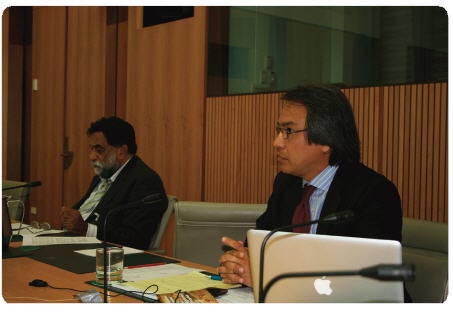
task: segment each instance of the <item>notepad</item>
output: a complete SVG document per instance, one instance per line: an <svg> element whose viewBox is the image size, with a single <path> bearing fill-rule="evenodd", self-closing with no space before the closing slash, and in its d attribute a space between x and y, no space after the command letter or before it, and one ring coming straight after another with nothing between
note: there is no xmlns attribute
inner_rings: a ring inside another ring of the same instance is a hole
<svg viewBox="0 0 453 315"><path fill-rule="evenodd" d="M138 281L128 282L126 286L132 287L139 291L144 291L152 285L156 285L158 289L155 293L160 294L173 293L179 290L184 291L194 291L204 289L211 287L227 289L239 287L241 284L227 284L217 280L213 280L197 271L192 271L192 272L180 275L150 279Z"/></svg>

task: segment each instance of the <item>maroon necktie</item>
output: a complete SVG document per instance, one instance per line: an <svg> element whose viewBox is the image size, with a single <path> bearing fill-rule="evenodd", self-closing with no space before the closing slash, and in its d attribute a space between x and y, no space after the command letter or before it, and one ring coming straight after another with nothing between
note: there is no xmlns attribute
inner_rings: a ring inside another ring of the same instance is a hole
<svg viewBox="0 0 453 315"><path fill-rule="evenodd" d="M316 188L316 187L307 184L303 186L302 195L302 200L297 206L294 212L292 220L292 224L297 224L307 222L311 220L309 200L311 195ZM305 225L307 226L297 227L293 228L293 232L304 233L309 233L310 229L310 225Z"/></svg>

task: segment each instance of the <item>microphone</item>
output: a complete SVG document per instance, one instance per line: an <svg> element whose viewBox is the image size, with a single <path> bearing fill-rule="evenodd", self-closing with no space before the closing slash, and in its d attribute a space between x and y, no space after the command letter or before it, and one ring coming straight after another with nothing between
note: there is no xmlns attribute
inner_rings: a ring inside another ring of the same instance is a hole
<svg viewBox="0 0 453 315"><path fill-rule="evenodd" d="M110 215L114 212L116 213L116 212L120 210L124 210L133 208L145 205L148 205L153 204L157 202L162 201L163 197L161 193L155 193L146 196L143 198L137 201L133 201L113 208L107 213L106 217Z"/></svg>
<svg viewBox="0 0 453 315"><path fill-rule="evenodd" d="M381 264L373 266L366 268L364 268L359 271L359 275L366 277L384 281L415 281L415 266L406 264L404 265Z"/></svg>
<svg viewBox="0 0 453 315"><path fill-rule="evenodd" d="M264 302L263 280L264 266L264 255L265 247L269 238L275 233L279 231L291 229L295 227L301 227L318 223L330 223L334 224L343 222L351 220L354 216L354 213L350 210L333 213L316 220L309 221L297 224L290 225L276 228L270 231L265 237L261 245L260 254L259 282L259 304Z"/></svg>
<svg viewBox="0 0 453 315"><path fill-rule="evenodd" d="M41 186L41 181L32 181L34 182L29 182L24 184L13 186L3 188L2 186L2 191L10 190L19 188L28 187L32 187Z"/></svg>
<svg viewBox="0 0 453 315"><path fill-rule="evenodd" d="M266 285L263 291L262 303L264 301L266 296L271 287L278 281L286 278L303 277L332 276L358 275L383 281L413 281L415 278L415 267L411 264L380 264L369 267L363 268L359 270L352 270L328 272L305 272L285 273L272 278Z"/></svg>
<svg viewBox="0 0 453 315"><path fill-rule="evenodd" d="M103 226L103 250L104 266L103 273L104 281L103 285L104 291L104 303L107 303L107 278L106 274L107 266L107 224L108 220L111 215L121 211L121 210L125 210L141 206L154 204L160 202L164 199L162 193L155 193L146 196L140 200L127 203L116 207L111 209L106 215L104 219Z"/></svg>
<svg viewBox="0 0 453 315"><path fill-rule="evenodd" d="M146 196L143 198L137 201L133 201L113 208L108 211L104 219L103 226L103 234L104 240L103 240L105 243L107 236L107 222L111 215L115 214L120 211L134 208L146 205L151 205L160 202L164 199L161 193L155 193ZM94 215L99 217L99 213L95 211Z"/></svg>

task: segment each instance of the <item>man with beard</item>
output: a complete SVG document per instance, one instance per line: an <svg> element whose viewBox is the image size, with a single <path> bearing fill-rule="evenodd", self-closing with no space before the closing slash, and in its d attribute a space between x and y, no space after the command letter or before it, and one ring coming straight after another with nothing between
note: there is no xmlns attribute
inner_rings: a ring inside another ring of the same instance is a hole
<svg viewBox="0 0 453 315"><path fill-rule="evenodd" d="M160 195L159 201L148 205L141 205L134 208L120 210L109 216L106 227L106 241L141 249L147 249L151 239L157 229L168 202L167 196L160 176L140 159L136 154L137 148L134 129L131 124L117 117L104 117L91 124L87 131L89 148L89 155L95 174L86 194L71 208L63 206L60 215L61 224L63 229L78 235L94 236L102 240L104 239L104 221L109 211L129 203L141 200L147 196L155 194Z"/></svg>

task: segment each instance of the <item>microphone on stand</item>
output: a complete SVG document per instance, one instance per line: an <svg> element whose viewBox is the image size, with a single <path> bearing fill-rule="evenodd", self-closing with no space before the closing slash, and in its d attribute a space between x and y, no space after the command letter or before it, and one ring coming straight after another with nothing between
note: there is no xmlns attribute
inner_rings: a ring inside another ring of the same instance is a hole
<svg viewBox="0 0 453 315"><path fill-rule="evenodd" d="M10 190L19 188L28 187L32 187L41 186L41 181L32 181L34 182L29 182L24 184L13 186L3 188L2 186L2 191Z"/></svg>
<svg viewBox="0 0 453 315"><path fill-rule="evenodd" d="M278 281L286 278L305 277L330 276L336 276L357 275L369 278L371 278L383 281L413 281L415 278L415 267L411 264L380 264L364 268L357 270L352 270L328 272L323 271L313 272L301 272L285 273L272 278L266 285L263 291L262 302L260 299L260 303L263 303L270 288Z"/></svg>
<svg viewBox="0 0 453 315"><path fill-rule="evenodd" d="M107 277L106 273L107 267L107 254L106 256L107 248L107 223L110 216L123 210L135 208L141 206L154 204L160 202L164 199L163 195L160 193L155 193L150 195L146 196L140 200L131 202L114 208L108 211L104 219L103 226L103 238L102 242L103 246L103 254L104 262L103 260L104 265L103 274L104 280L103 284L104 292L104 303L107 303Z"/></svg>
<svg viewBox="0 0 453 315"><path fill-rule="evenodd" d="M348 221L354 217L354 213L350 210L346 210L348 211L344 211L330 214L322 218L297 224L290 225L276 228L270 231L265 237L261 245L260 254L259 282L259 292L258 299L259 303L264 303L263 275L264 273L264 255L265 247L269 238L275 233L279 231L291 229L295 227L301 227L318 223L330 223L334 224L343 222Z"/></svg>

